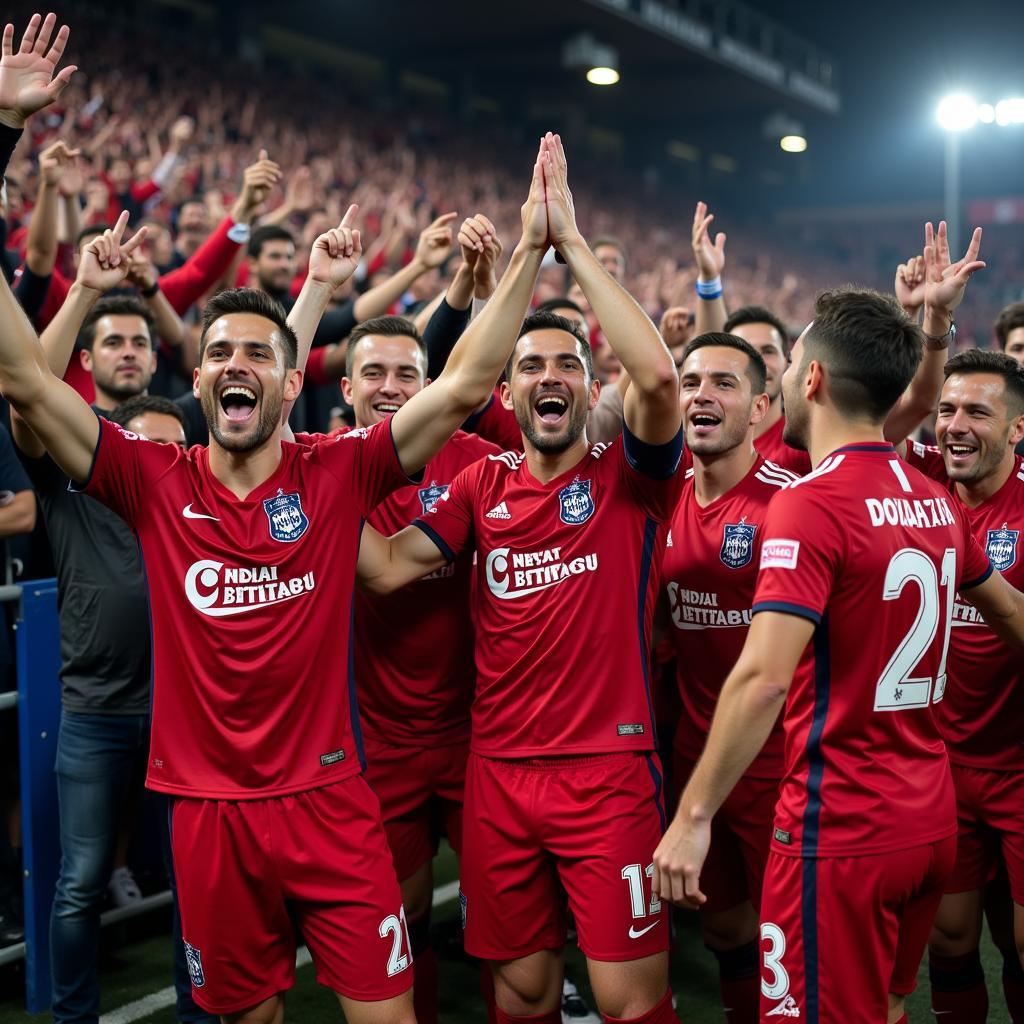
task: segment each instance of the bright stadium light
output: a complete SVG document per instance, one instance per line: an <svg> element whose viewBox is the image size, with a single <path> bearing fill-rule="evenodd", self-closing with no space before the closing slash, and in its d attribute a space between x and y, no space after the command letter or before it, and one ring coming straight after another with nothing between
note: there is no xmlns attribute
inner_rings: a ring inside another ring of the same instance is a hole
<svg viewBox="0 0 1024 1024"><path fill-rule="evenodd" d="M996 123L1001 126L1024 123L1024 98L1018 97L1002 99L995 105L994 112Z"/></svg>
<svg viewBox="0 0 1024 1024"><path fill-rule="evenodd" d="M808 146L806 138L800 135L785 135L780 140L779 144L781 149L786 152L793 153L801 153L806 151Z"/></svg>
<svg viewBox="0 0 1024 1024"><path fill-rule="evenodd" d="M994 122L996 117L995 112L995 107L989 103L983 103L978 106L978 119L981 123L990 124Z"/></svg>
<svg viewBox="0 0 1024 1024"><path fill-rule="evenodd" d="M586 74L587 81L592 85L603 86L616 85L620 79L619 73L614 67L596 66L589 69Z"/></svg>
<svg viewBox="0 0 1024 1024"><path fill-rule="evenodd" d="M943 129L950 132L958 132L970 129L977 123L979 116L978 105L974 98L964 93L955 93L947 96L939 103L936 113L937 121Z"/></svg>

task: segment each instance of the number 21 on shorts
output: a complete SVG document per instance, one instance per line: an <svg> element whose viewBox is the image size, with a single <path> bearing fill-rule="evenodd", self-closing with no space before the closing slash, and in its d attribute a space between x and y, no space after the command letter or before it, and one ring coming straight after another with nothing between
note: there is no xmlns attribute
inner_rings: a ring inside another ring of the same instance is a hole
<svg viewBox="0 0 1024 1024"><path fill-rule="evenodd" d="M387 976L391 977L407 969L412 961L411 943L409 937L404 906L402 906L398 915L390 915L383 920L379 927L379 934L382 939L391 938L392 943L387 966Z"/></svg>

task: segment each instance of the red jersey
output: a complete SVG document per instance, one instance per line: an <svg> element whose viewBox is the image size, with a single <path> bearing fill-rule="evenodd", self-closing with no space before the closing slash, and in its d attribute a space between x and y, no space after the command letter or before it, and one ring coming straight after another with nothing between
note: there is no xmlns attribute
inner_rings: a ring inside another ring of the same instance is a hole
<svg viewBox="0 0 1024 1024"><path fill-rule="evenodd" d="M754 448L768 460L785 469L800 476L804 476L811 472L812 464L808 453L794 448L787 444L782 437L786 419L782 417L771 427L762 434L754 439Z"/></svg>
<svg viewBox="0 0 1024 1024"><path fill-rule="evenodd" d="M152 443L103 420L91 476L83 489L122 516L139 538L146 572L153 627L153 723L147 784L155 790L206 799L264 798L326 786L359 772L363 761L354 689L349 628L361 523L388 493L410 482L400 466L388 423L309 447L283 442L281 463L268 480L239 500L211 474L208 449Z"/></svg>
<svg viewBox="0 0 1024 1024"><path fill-rule="evenodd" d="M775 495L766 518L753 612L778 611L809 618L817 627L796 671L785 709L786 765L776 817L774 848L781 853L803 857L867 855L935 842L956 832L955 800L947 755L929 704L942 697L955 592L983 582L992 570L957 503L938 485L901 461L890 444L872 443L841 447L808 476Z"/></svg>
<svg viewBox="0 0 1024 1024"><path fill-rule="evenodd" d="M943 700L935 706L936 718L954 764L996 771L1024 771L1024 658L988 628L978 610L958 596L954 608L948 665L949 684ZM1017 457L1011 475L997 492L975 508L962 507L976 540L986 551L993 567L1018 589L1024 589L1024 544L1020 543L1024 527L1024 459ZM957 495L955 485L946 475L944 462L939 449L908 441L905 459Z"/></svg>
<svg viewBox="0 0 1024 1024"><path fill-rule="evenodd" d="M675 732L675 747L683 758L696 761L704 748L720 690L743 648L752 614L765 516L771 498L798 477L759 456L747 475L729 491L703 508L697 502L692 469L687 472L683 493L671 521L662 572L673 626L670 632L676 654L676 673L683 712ZM783 737L780 718L768 741L745 774L757 778L781 778L783 769Z"/></svg>
<svg viewBox="0 0 1024 1024"><path fill-rule="evenodd" d="M514 412L505 408L501 402L497 388L482 410L474 414L466 424L468 428L486 440L495 444L502 450L523 451L522 434Z"/></svg>
<svg viewBox="0 0 1024 1024"><path fill-rule="evenodd" d="M477 555L477 693L472 712L471 750L486 757L519 758L653 750L655 740L650 688L649 637L668 520L677 501L683 478L675 470L679 452L659 480L633 467L623 439L609 446L597 444L578 464L546 484L533 477L522 453L505 453L482 460L457 476L446 493L417 524L450 559L475 544Z"/></svg>

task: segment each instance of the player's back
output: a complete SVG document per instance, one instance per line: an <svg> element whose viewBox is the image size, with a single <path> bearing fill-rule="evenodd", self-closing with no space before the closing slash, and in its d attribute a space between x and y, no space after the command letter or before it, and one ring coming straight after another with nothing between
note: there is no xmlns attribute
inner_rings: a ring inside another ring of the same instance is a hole
<svg viewBox="0 0 1024 1024"><path fill-rule="evenodd" d="M987 560L971 538L962 513L943 489L899 460L889 444L859 444L838 449L809 476L773 499L766 524L755 609L802 615L818 624L795 675L786 710L786 769L776 821L775 848L798 855L844 856L893 850L935 841L956 831L954 801L945 749L936 729L929 705L944 691L951 611L956 590L981 581L989 572Z"/></svg>

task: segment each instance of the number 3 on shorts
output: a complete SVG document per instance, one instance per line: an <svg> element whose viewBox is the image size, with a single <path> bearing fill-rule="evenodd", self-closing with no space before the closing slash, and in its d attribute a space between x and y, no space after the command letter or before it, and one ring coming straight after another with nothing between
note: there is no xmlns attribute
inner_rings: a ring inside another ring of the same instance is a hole
<svg viewBox="0 0 1024 1024"><path fill-rule="evenodd" d="M400 909L399 916L391 915L385 918L379 926L379 934L381 938L392 937L392 944L387 967L387 974L389 978L408 968L412 960L411 947L405 913L403 905ZM402 953L403 943L406 949L409 953Z"/></svg>
<svg viewBox="0 0 1024 1024"><path fill-rule="evenodd" d="M766 922L760 926L762 942L768 941L769 947L763 951L764 970L761 981L761 992L767 1000L783 1000L788 993L790 984L789 976L781 961L786 949L786 939L782 930L774 923Z"/></svg>

